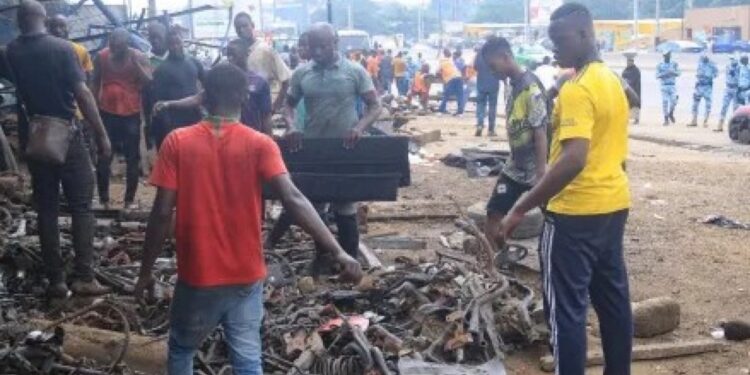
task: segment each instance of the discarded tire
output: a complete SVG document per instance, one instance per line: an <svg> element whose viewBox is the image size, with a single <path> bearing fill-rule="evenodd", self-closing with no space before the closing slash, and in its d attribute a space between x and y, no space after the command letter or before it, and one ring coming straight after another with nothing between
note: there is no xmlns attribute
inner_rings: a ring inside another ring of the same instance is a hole
<svg viewBox="0 0 750 375"><path fill-rule="evenodd" d="M750 144L750 106L744 106L737 110L737 111L730 121L728 132L730 139L741 144Z"/></svg>
<svg viewBox="0 0 750 375"><path fill-rule="evenodd" d="M677 301L669 297L657 297L632 304L634 327L634 337L639 338L649 338L668 333L676 329L680 323L680 306Z"/></svg>
<svg viewBox="0 0 750 375"><path fill-rule="evenodd" d="M511 238L516 240L533 238L539 236L541 233L544 220L544 216L539 208L535 208L527 213L524 219L515 231L512 233ZM468 208L467 213L470 219L474 220L480 227L484 227L486 218L486 204L482 202L479 202Z"/></svg>

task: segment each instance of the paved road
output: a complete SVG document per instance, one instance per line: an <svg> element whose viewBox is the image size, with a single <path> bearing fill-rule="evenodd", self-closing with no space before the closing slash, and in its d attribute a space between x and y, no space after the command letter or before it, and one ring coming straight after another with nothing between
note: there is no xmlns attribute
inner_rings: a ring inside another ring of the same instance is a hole
<svg viewBox="0 0 750 375"><path fill-rule="evenodd" d="M662 112L660 85L656 78L656 66L661 60L661 55L654 53L637 56L636 64L641 68L642 76L642 102L643 120L649 123L659 124L663 121ZM677 87L679 99L675 115L679 124L685 124L691 121L691 112L695 82L696 71L699 55L693 54L681 54L674 57L681 68L682 73L677 82ZM722 54L711 57L719 69L719 76L714 83L712 109L709 124L714 125L718 122L725 86L725 70L730 55ZM625 65L623 55L607 54L604 58L608 65L620 73ZM701 102L699 121L702 121L704 106Z"/></svg>

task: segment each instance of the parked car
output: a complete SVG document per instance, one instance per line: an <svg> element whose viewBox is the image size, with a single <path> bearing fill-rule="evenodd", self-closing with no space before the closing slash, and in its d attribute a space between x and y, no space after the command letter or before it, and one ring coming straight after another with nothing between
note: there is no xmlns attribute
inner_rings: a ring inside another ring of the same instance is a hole
<svg viewBox="0 0 750 375"><path fill-rule="evenodd" d="M746 52L750 52L750 42L741 40L717 40L712 44L711 51L714 53L725 53Z"/></svg>
<svg viewBox="0 0 750 375"><path fill-rule="evenodd" d="M545 57L553 58L553 53L541 45L537 44L531 45L521 45L513 47L513 52L516 60L519 64L533 70L540 64Z"/></svg>
<svg viewBox="0 0 750 375"><path fill-rule="evenodd" d="M695 42L691 41L669 41L659 44L656 48L657 51L663 54L668 52L675 53L699 53L703 52L706 48L705 46Z"/></svg>

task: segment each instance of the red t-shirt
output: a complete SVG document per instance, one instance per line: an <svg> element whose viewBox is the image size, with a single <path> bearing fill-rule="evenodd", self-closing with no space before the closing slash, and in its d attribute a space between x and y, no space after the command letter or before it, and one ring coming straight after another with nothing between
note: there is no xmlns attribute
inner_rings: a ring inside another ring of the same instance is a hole
<svg viewBox="0 0 750 375"><path fill-rule="evenodd" d="M217 135L212 124L207 121L192 126L175 130L168 135L159 152L159 156L151 177L151 183L157 187L177 191L177 209L176 232L178 275L179 280L196 287L248 284L264 279L266 275L261 239L262 183L276 176L287 173L279 148L271 138L239 123L224 124Z"/></svg>
<svg viewBox="0 0 750 375"><path fill-rule="evenodd" d="M143 83L139 78L138 68L132 59L127 60L122 67L115 67L110 60L110 50L107 48L99 53L98 59L101 72L101 84L99 98L99 105L101 110L108 113L121 116L130 116L135 115L141 112L141 92L143 87ZM137 53L132 50L131 53Z"/></svg>

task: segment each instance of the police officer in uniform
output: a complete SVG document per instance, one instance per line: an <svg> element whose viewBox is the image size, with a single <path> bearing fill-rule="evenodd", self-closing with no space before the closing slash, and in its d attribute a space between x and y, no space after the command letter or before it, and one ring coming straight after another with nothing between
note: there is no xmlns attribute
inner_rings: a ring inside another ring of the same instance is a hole
<svg viewBox="0 0 750 375"><path fill-rule="evenodd" d="M735 57L731 57L729 63L726 68L726 83L725 94L723 98L720 120L718 126L715 130L717 132L723 132L723 127L730 104L733 104L733 110L736 110L738 104L737 97L739 74L740 65L738 61Z"/></svg>
<svg viewBox="0 0 750 375"><path fill-rule="evenodd" d="M750 65L748 61L748 55L741 56L740 62L738 78L738 84L737 101L738 105L743 105L750 104Z"/></svg>
<svg viewBox="0 0 750 375"><path fill-rule="evenodd" d="M676 62L671 61L671 52L664 53L664 61L657 66L656 78L661 81L661 86L662 102L664 118L664 126L668 126L670 122L675 124L674 111L677 103L678 97L675 85L676 85L676 79L681 73Z"/></svg>
<svg viewBox="0 0 750 375"><path fill-rule="evenodd" d="M713 81L718 75L718 69L715 63L710 60L707 54L703 54L700 59L697 70L695 89L693 97L693 101L692 112L693 116L692 121L688 126L693 127L697 126L697 120L701 98L705 101L705 115L703 124L704 128L708 126L708 120L711 109L712 99Z"/></svg>

